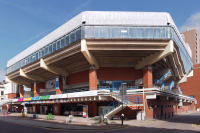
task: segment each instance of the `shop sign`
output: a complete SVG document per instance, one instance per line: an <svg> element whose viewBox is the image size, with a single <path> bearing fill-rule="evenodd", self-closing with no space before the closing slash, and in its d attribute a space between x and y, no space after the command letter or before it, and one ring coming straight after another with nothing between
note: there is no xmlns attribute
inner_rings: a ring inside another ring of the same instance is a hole
<svg viewBox="0 0 200 133"><path fill-rule="evenodd" d="M49 99L58 99L63 97L65 95L63 94L59 94L57 95L50 95Z"/></svg>
<svg viewBox="0 0 200 133"><path fill-rule="evenodd" d="M39 100L41 98L39 97L31 97L31 101L35 100Z"/></svg>
<svg viewBox="0 0 200 133"><path fill-rule="evenodd" d="M48 100L47 103L50 103L50 100Z"/></svg>
<svg viewBox="0 0 200 133"><path fill-rule="evenodd" d="M24 101L31 101L31 97L27 98L24 98L23 102Z"/></svg>
<svg viewBox="0 0 200 133"><path fill-rule="evenodd" d="M63 103L64 101L65 100L60 100L60 103Z"/></svg>
<svg viewBox="0 0 200 133"><path fill-rule="evenodd" d="M79 92L73 93L63 94L63 97L61 98L68 98L79 97L92 96L97 96L97 91L86 91L84 92Z"/></svg>
<svg viewBox="0 0 200 133"><path fill-rule="evenodd" d="M48 96L40 96L40 100L44 100L49 99L50 95L46 95Z"/></svg>
<svg viewBox="0 0 200 133"><path fill-rule="evenodd" d="M65 99L64 102L65 103L68 101Z"/></svg>
<svg viewBox="0 0 200 133"><path fill-rule="evenodd" d="M19 98L18 101L19 102L23 101L25 99L23 98Z"/></svg>
<svg viewBox="0 0 200 133"><path fill-rule="evenodd" d="M12 99L12 102L17 102L19 100L17 99Z"/></svg>

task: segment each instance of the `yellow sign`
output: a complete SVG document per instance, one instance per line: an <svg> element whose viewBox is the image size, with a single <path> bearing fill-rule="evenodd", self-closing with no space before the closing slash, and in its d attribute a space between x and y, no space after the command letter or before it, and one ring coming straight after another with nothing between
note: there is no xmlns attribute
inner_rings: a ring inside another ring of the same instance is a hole
<svg viewBox="0 0 200 133"><path fill-rule="evenodd" d="M24 98L23 102L24 101L31 101L31 97L27 98Z"/></svg>

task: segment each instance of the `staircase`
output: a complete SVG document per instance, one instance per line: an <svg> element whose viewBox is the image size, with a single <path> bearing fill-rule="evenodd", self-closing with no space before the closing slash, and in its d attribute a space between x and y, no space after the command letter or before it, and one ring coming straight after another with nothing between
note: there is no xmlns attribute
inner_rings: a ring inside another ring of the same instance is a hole
<svg viewBox="0 0 200 133"><path fill-rule="evenodd" d="M111 95L111 98L112 96L115 100L116 98L116 100L103 109L103 114L104 118L111 119L113 115L122 110L122 101L123 103L123 108L125 108L129 106L143 106L143 97L139 96L132 96L128 95L123 97L118 95Z"/></svg>

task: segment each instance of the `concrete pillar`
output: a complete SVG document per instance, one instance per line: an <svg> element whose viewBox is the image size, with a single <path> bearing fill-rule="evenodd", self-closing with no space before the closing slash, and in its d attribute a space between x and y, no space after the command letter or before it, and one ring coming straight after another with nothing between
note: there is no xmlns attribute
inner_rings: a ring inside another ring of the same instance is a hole
<svg viewBox="0 0 200 133"><path fill-rule="evenodd" d="M89 70L89 83L90 91L93 90L97 90L97 70L95 66L91 66Z"/></svg>
<svg viewBox="0 0 200 133"><path fill-rule="evenodd" d="M20 98L23 98L24 96L24 89L23 85L20 85Z"/></svg>
<svg viewBox="0 0 200 133"><path fill-rule="evenodd" d="M143 85L145 85L145 88L151 88L153 83L153 78L152 71L152 67L150 66L148 66L144 68L143 71Z"/></svg>
<svg viewBox="0 0 200 133"><path fill-rule="evenodd" d="M54 109L53 114L56 115L61 115L61 103L54 103L53 106L53 111Z"/></svg>
<svg viewBox="0 0 200 133"><path fill-rule="evenodd" d="M33 104L32 107L32 113L35 113L40 114L40 106L36 104Z"/></svg>
<svg viewBox="0 0 200 133"><path fill-rule="evenodd" d="M61 76L60 76L56 78L56 94L62 94L63 88L63 81Z"/></svg>
<svg viewBox="0 0 200 133"><path fill-rule="evenodd" d="M97 102L93 101L89 102L84 103L87 105L88 105L88 116L90 117L94 117L98 115L98 113Z"/></svg>

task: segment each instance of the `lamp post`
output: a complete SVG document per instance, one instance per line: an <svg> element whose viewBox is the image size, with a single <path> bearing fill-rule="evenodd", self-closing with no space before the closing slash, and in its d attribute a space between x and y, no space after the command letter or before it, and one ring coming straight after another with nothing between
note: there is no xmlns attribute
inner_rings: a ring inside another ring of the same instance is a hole
<svg viewBox="0 0 200 133"><path fill-rule="evenodd" d="M127 88L126 83L123 83L123 86L120 86L120 93L122 97L122 115L121 113L122 121L122 126L123 124L124 115L123 112L123 98L125 94L126 96L126 90Z"/></svg>

